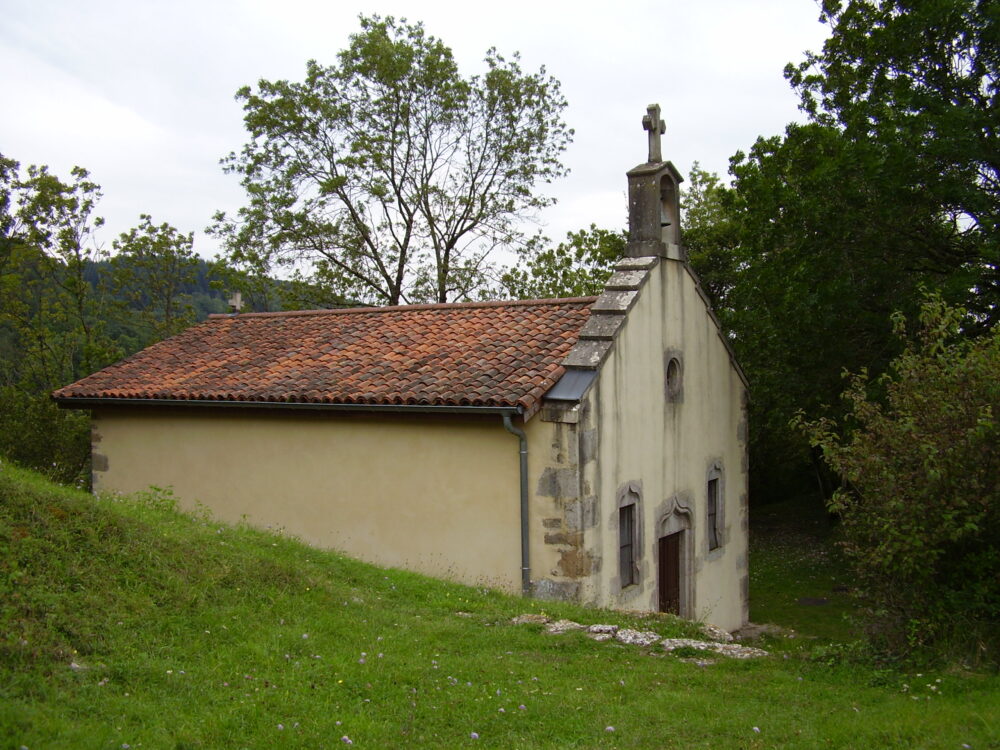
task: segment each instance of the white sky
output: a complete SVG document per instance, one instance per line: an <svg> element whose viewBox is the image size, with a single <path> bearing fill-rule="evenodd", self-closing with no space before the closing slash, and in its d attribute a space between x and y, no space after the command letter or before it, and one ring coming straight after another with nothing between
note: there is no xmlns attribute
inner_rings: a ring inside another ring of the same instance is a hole
<svg viewBox="0 0 1000 750"><path fill-rule="evenodd" d="M329 65L357 26L360 11L417 20L453 49L463 74L478 72L484 52L494 45L502 55L520 51L524 70L543 66L560 81L569 104L564 116L577 135L563 158L571 173L547 189L560 202L541 216L543 231L554 240L593 222L608 229L626 226L625 171L646 159L646 136L640 124L647 103L659 102L667 127L662 153L685 175L697 159L705 169L726 175L730 155L749 148L758 136L780 134L789 121L802 119L795 95L781 75L784 65L821 46L826 34L815 0L617 0L457 2L450 0L283 0L0 0L0 78L4 91L0 130L0 153L23 164L45 164L66 180L73 164L86 167L105 193L96 213L105 217L104 244L137 223L140 212L196 235L195 249L208 258L216 254L215 242L202 233L217 209L233 212L243 204L237 176L222 174L218 159L244 144L241 108L232 96L239 87L264 79L302 79L308 58Z"/></svg>

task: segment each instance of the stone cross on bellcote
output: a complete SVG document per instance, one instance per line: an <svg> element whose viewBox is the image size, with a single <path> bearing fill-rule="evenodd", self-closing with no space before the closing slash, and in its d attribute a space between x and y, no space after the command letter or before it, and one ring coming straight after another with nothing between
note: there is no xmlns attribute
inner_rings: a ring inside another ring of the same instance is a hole
<svg viewBox="0 0 1000 750"><path fill-rule="evenodd" d="M650 104L641 122L648 137L648 161L635 167L627 173L629 189L629 232L626 254L631 257L657 256L673 260L686 261L686 255L681 242L679 188L682 178L672 163L663 159L661 148L661 137L666 131L659 104Z"/></svg>
<svg viewBox="0 0 1000 750"><path fill-rule="evenodd" d="M660 106L657 104L650 104L647 108L647 113L642 119L643 128L648 132L648 163L657 163L662 161L661 142L661 135L665 133L665 123L660 116Z"/></svg>

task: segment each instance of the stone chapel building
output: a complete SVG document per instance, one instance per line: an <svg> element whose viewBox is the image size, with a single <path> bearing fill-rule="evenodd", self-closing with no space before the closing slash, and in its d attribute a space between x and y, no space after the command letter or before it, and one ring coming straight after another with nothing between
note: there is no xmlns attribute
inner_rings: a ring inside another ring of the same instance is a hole
<svg viewBox="0 0 1000 750"><path fill-rule="evenodd" d="M673 612L733 630L745 624L748 615L747 384L680 244L679 172L661 157L659 107L651 104L643 121L649 140L648 160L628 172L630 228L626 255L597 298L559 299L218 315L52 394L62 407L91 409L95 491L135 492L151 485L170 487L186 507L202 503L221 519L281 529L319 547L334 548L361 559L537 597L569 599L604 607Z"/></svg>

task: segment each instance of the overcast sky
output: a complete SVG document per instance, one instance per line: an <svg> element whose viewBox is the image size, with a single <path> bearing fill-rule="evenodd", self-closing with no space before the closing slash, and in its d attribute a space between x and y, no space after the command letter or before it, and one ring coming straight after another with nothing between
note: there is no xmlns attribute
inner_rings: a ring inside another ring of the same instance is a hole
<svg viewBox="0 0 1000 750"><path fill-rule="evenodd" d="M781 133L788 122L802 119L795 96L781 75L784 65L821 46L826 34L815 0L664 0L660 2L517 0L489 3L436 0L284 0L280 2L231 0L0 0L0 75L5 109L0 119L0 153L26 164L47 164L63 178L74 164L86 167L105 192L97 212L108 220L101 237L105 244L137 223L140 212L196 235L196 250L208 258L216 253L215 243L202 232L216 210L236 211L244 198L236 176L222 174L218 159L243 145L245 133L235 91L262 78L301 80L308 58L330 65L357 27L360 11L423 21L427 30L450 45L464 74L478 73L485 50L494 45L502 54L520 51L525 70L543 66L560 81L569 104L564 116L577 135L563 158L571 173L547 189L560 202L541 216L543 231L555 240L592 222L610 229L626 225L625 171L646 159L646 137L640 123L648 103L659 102L667 127L662 153L685 175L694 161L724 176L732 153L749 148L757 137Z"/></svg>

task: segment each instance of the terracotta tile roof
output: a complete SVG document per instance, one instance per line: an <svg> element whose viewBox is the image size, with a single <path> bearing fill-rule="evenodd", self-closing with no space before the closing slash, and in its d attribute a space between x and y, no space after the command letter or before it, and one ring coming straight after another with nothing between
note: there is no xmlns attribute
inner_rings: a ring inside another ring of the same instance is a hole
<svg viewBox="0 0 1000 750"><path fill-rule="evenodd" d="M53 393L53 397L71 406L73 399L150 399L343 404L521 406L528 417L538 409L541 397L564 373L560 362L576 341L588 317L593 298L431 305L302 312L219 315Z"/></svg>

